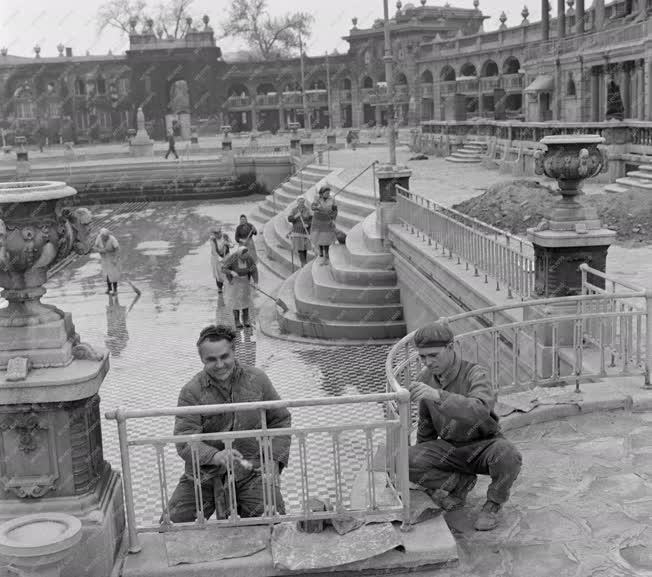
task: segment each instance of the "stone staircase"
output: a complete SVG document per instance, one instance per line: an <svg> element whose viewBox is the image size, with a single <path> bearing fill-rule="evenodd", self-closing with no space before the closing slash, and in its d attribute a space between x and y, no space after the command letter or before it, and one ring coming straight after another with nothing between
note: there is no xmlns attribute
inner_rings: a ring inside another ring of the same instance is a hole
<svg viewBox="0 0 652 577"><path fill-rule="evenodd" d="M627 172L626 176L616 179L615 183L611 183L605 187L605 192L618 193L633 191L643 191L652 192L652 163L645 165L640 165L636 171L631 171Z"/></svg>
<svg viewBox="0 0 652 577"><path fill-rule="evenodd" d="M487 143L480 141L472 140L465 143L461 148L454 152L449 156L444 159L447 161L457 163L478 163L482 162L484 156L486 155Z"/></svg>
<svg viewBox="0 0 652 577"><path fill-rule="evenodd" d="M278 320L281 331L308 338L348 340L380 340L401 338L406 332L396 275L393 265L393 255L385 249L376 228L376 211L374 211L348 231L345 245L331 246L329 265L322 265L319 258L314 260L288 278L283 284L278 295L288 306L290 310L284 313L278 312Z"/></svg>

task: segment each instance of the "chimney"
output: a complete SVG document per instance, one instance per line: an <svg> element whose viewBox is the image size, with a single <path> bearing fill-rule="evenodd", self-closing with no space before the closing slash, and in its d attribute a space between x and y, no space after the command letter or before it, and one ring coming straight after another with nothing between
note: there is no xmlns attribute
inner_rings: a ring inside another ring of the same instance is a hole
<svg viewBox="0 0 652 577"><path fill-rule="evenodd" d="M70 47L65 47L66 57L72 57L72 48Z"/></svg>

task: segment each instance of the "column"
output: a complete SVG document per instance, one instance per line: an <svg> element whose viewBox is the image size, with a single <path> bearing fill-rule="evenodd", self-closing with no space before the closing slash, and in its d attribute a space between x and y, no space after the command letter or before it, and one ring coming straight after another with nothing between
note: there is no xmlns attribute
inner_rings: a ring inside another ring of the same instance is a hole
<svg viewBox="0 0 652 577"><path fill-rule="evenodd" d="M646 116L646 93L645 84L646 86L645 77L645 59L640 59L637 64L639 75L638 91L637 91L639 103L637 119L641 120L645 120Z"/></svg>
<svg viewBox="0 0 652 577"><path fill-rule="evenodd" d="M278 111L279 117L279 128L282 132L286 129L285 120L285 111L283 107L281 106Z"/></svg>
<svg viewBox="0 0 652 577"><path fill-rule="evenodd" d="M624 114L625 118L632 118L632 93L631 86L632 80L630 63L624 63L622 73L622 84L623 86L622 93L624 108Z"/></svg>
<svg viewBox="0 0 652 577"><path fill-rule="evenodd" d="M381 107L378 105L374 107L374 111L376 127L381 125Z"/></svg>
<svg viewBox="0 0 652 577"><path fill-rule="evenodd" d="M580 34L584 33L585 29L585 11L584 0L576 0L575 11L576 9L576 20L575 33Z"/></svg>
<svg viewBox="0 0 652 577"><path fill-rule="evenodd" d="M592 122L599 122L601 119L599 104L600 106L600 73L598 67L593 67L591 70L591 92L592 114Z"/></svg>
<svg viewBox="0 0 652 577"><path fill-rule="evenodd" d="M566 25L565 8L565 4L564 0L558 0L557 6L558 28L558 38L563 38L566 34Z"/></svg>
<svg viewBox="0 0 652 577"><path fill-rule="evenodd" d="M258 117L256 108L253 104L250 109L251 115L251 131L257 131L257 127Z"/></svg>
<svg viewBox="0 0 652 577"><path fill-rule="evenodd" d="M542 40L546 42L549 38L549 13L548 6L549 0L542 0L541 3L542 30Z"/></svg>

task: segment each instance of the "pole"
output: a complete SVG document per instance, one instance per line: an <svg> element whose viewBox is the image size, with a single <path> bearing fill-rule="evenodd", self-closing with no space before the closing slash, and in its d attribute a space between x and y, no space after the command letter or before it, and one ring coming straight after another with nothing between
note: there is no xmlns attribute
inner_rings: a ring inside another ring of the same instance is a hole
<svg viewBox="0 0 652 577"><path fill-rule="evenodd" d="M308 109L306 97L305 81L304 66L303 49L302 38L301 33L299 33L300 53L300 65L301 77L302 99L302 104L304 112L304 128L306 132L306 136L310 138L312 120L311 115Z"/></svg>
<svg viewBox="0 0 652 577"><path fill-rule="evenodd" d="M327 82L327 100L328 104L329 126L329 131L333 130L332 129L332 121L331 98L330 75L329 59L328 56L328 51L326 51L326 60Z"/></svg>
<svg viewBox="0 0 652 577"><path fill-rule="evenodd" d="M385 64L385 78L387 85L387 92L388 104L387 108L388 116L388 129L389 161L391 166L396 166L396 151L394 129L394 105L393 100L394 96L393 91L394 84L393 79L392 60L390 40L390 27L388 5L388 0L383 0L384 14L384 55L383 60Z"/></svg>

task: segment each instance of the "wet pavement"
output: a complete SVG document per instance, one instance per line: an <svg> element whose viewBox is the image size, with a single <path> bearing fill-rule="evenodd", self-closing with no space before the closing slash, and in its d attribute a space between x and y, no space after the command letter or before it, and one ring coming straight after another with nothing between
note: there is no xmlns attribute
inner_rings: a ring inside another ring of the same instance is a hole
<svg viewBox="0 0 652 577"><path fill-rule="evenodd" d="M494 532L478 533L471 528L488 484L483 478L472 492L467 509L446 515L457 540L461 559L459 568L435 572L444 577L601 576L652 575L652 414L617 413L583 416L509 432L524 455L524 467L505 512L504 524ZM100 391L103 412L119 406L138 408L175 405L180 388L200 367L194 344L200 329L212 322L233 322L229 309L218 296L210 268L209 229L219 222L232 235L239 214L251 212L256 198L245 201L210 203L151 203L135 212L118 214L110 226L122 246L124 278L118 300L107 297L97 256L80 257L48 281L45 301L70 312L82 340L111 350L111 368ZM366 393L384 390L384 362L388 347L325 347L274 340L255 330L240 334L237 350L241 360L266 370L282 397L289 398ZM140 448L131 452L139 523L152 523L158 518L161 504L154 451ZM361 408L341 406L329 411L293 410L294 424L352 422L382 417L381 407L371 404ZM316 496L333 498L334 482L324 473L330 466L328 438L310 444L310 474L316 481ZM360 465L361 438L353 434L342 441L350 459L342 463L347 486ZM167 434L172 432L172 419L163 418L129 423L131 435ZM105 456L117 469L120 465L115 422L102 421ZM300 480L291 466L283 475L283 490L290 509L299 505ZM182 464L175 451L167 451L168 487L172 491ZM260 287L269 292L276 290L280 279L261 267ZM111 216L114 206L93 208L95 217ZM127 280L143 291L137 299ZM255 300L257 309L266 298L257 293ZM652 273L640 279L652 286ZM620 258L619 270L630 271Z"/></svg>

